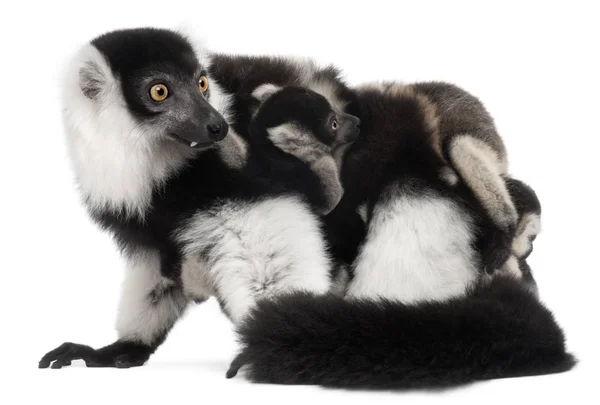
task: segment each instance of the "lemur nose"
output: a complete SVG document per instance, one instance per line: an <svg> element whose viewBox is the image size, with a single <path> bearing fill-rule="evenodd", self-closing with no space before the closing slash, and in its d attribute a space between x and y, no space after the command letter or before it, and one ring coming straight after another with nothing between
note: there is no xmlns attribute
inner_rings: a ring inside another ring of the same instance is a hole
<svg viewBox="0 0 600 405"><path fill-rule="evenodd" d="M217 141L224 139L227 134L228 130L228 128L227 124L223 122L224 123L211 123L207 124L207 130L209 135L212 140Z"/></svg>

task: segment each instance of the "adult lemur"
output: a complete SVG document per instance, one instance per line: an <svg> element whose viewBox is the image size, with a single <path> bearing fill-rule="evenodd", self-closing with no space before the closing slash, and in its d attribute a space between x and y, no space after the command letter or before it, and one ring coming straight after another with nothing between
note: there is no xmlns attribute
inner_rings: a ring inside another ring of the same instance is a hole
<svg viewBox="0 0 600 405"><path fill-rule="evenodd" d="M331 289L330 262L314 206L326 211L331 198L296 192L274 176L268 177L264 166L247 164L254 154L232 128L232 117L241 118L234 105L240 101L225 94L204 55L182 36L167 30L138 29L113 32L98 37L78 52L72 61L64 83L64 115L69 151L85 205L94 220L113 235L127 263L127 274L117 322L119 341L98 350L80 344L66 343L42 357L39 366L59 368L81 358L89 366L128 367L142 365L164 340L171 328L191 301L202 301L214 294L234 323L238 321L259 297L296 289L324 293ZM314 73L317 83L326 83L335 71L296 71L307 84ZM287 169L301 180L306 174L314 178L312 166L299 161ZM352 118L340 113L338 136L352 130ZM325 100L324 113L332 114ZM218 69L226 71L227 63L222 63ZM314 205L307 204L305 197L310 197ZM312 185L301 181L300 188Z"/></svg>
<svg viewBox="0 0 600 405"><path fill-rule="evenodd" d="M351 112L357 95L344 85L334 68L319 69L312 63L285 59L237 57L211 55L205 58L184 38L170 31L142 29L114 32L97 38L76 57L66 83L65 118L74 165L85 201L93 218L102 226L112 231L128 263L128 273L118 320L119 341L101 349L67 343L45 355L39 366L63 367L75 359L84 359L87 365L127 367L143 364L166 337L169 330L191 300L202 300L213 294L219 298L225 311L236 322L273 283L265 274L281 274L278 266L299 271L288 286L322 294L330 289L329 264L317 217L301 198L291 194L288 185L259 175L248 161L252 155L249 127L258 103L252 93L263 83L306 86L325 96L334 110ZM506 329L534 339L538 334L519 321L503 323ZM532 317L560 340L560 330L548 318ZM302 160L297 172L310 178L315 167ZM314 192L309 182L299 182L296 190L309 197ZM328 212L332 199L325 195L321 197L321 212ZM226 126L209 104L224 116L229 124L229 134L222 139ZM378 117L389 123L394 118L382 110ZM409 316L421 315L421 308L409 309ZM375 120L359 109L358 113L371 123ZM343 217L334 229L343 228L346 221ZM244 267L250 258L258 267ZM489 336L481 336L482 341L490 343ZM447 179L446 171L438 174ZM344 176L344 189L349 184Z"/></svg>

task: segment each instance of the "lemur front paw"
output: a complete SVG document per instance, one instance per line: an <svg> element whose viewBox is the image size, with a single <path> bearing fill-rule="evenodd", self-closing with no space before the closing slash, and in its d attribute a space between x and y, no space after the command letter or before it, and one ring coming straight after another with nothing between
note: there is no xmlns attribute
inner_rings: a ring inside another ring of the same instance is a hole
<svg viewBox="0 0 600 405"><path fill-rule="evenodd" d="M118 341L113 344L97 350L89 346L67 342L43 356L39 363L39 368L48 368L59 369L65 366L69 366L73 360L83 360L87 367L104 367L127 368L141 366L148 360L153 351L149 346L132 342L122 342Z"/></svg>

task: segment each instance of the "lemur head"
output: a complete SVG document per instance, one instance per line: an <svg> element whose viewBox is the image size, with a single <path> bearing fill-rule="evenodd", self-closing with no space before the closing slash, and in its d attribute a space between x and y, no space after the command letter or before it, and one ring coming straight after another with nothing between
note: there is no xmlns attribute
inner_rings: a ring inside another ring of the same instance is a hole
<svg viewBox="0 0 600 405"><path fill-rule="evenodd" d="M281 150L309 163L313 162L325 155L333 155L336 149L355 141L359 134L360 121L357 117L335 110L324 96L306 88L291 86L281 87L271 84L264 84L256 89L253 93L253 97L259 101L260 105L251 124L251 132L264 132L273 144Z"/></svg>
<svg viewBox="0 0 600 405"><path fill-rule="evenodd" d="M97 37L80 49L69 62L63 84L62 104L67 146L80 190L89 206L94 210L108 209L129 215L142 215L149 206L153 190L181 167L198 152L208 148L227 136L228 126L223 115L227 114L228 98L210 76L202 49L177 32L163 29L143 28L112 31Z"/></svg>
<svg viewBox="0 0 600 405"><path fill-rule="evenodd" d="M269 142L281 151L309 165L310 169L318 177L325 200L316 207L320 213L327 214L336 206L342 197L343 190L339 176L339 160L335 158L336 151L356 140L359 134L360 120L356 117L336 110L324 96L306 88L291 86L281 88L270 83L257 87L253 94L260 104L250 124L249 130L251 138L260 143Z"/></svg>
<svg viewBox="0 0 600 405"><path fill-rule="evenodd" d="M112 131L123 131L123 136L128 136L128 126L134 126L144 133L135 141L143 143L170 138L186 144L191 147L202 148L221 140L227 135L228 126L222 115L210 104L211 86L205 67L191 44L181 35L169 30L146 28L112 31L96 38L79 53L67 78L75 88L71 87L68 96L76 99L64 99L68 109L73 103L86 104L90 107L90 115L96 114L96 125L110 127Z"/></svg>

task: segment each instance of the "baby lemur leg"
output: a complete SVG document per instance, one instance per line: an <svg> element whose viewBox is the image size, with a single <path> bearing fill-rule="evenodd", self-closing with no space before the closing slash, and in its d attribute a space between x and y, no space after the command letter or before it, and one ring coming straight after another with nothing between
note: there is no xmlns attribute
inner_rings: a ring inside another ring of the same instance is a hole
<svg viewBox="0 0 600 405"><path fill-rule="evenodd" d="M537 293L537 285L533 276L531 269L526 260L533 250L533 242L541 231L541 204L534 190L526 184L516 179L507 178L506 183L512 199L514 201L519 217L514 238L511 245L511 253L508 259L500 269L500 273L510 274L515 277L522 279L532 292Z"/></svg>
<svg viewBox="0 0 600 405"><path fill-rule="evenodd" d="M88 367L113 367L124 368L143 365L165 339L170 330L183 313L187 305L187 301L180 288L173 281L163 277L160 270L161 262L159 252L148 252L128 258L126 277L122 293L117 322L118 341L97 350L83 344L65 343L45 355L39 363L39 368L60 368L71 364L72 360L83 360Z"/></svg>
<svg viewBox="0 0 600 405"><path fill-rule="evenodd" d="M516 228L518 217L517 211L509 193L504 177L505 171L504 164L493 150L484 142L469 134L462 134L452 138L449 147L449 156L453 167L473 192L486 210L495 224L506 233L512 234Z"/></svg>

